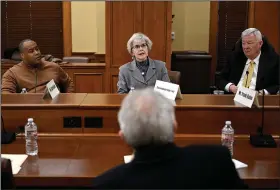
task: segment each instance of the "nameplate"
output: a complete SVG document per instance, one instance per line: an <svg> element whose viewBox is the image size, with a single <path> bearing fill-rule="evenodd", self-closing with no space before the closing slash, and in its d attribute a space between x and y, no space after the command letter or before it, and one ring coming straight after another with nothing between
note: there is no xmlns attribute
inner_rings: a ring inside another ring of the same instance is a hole
<svg viewBox="0 0 280 190"><path fill-rule="evenodd" d="M257 91L252 90L248 88L242 87L243 86L239 87L236 94L234 98L234 100L237 104L238 105L243 105L243 106L251 108L254 102L257 104L258 104L257 101L258 103L257 94L256 96L257 92Z"/></svg>
<svg viewBox="0 0 280 190"><path fill-rule="evenodd" d="M47 85L47 92L51 97L53 100L59 93L60 95L60 92L55 83L53 79L48 83L47 83L46 87Z"/></svg>
<svg viewBox="0 0 280 190"><path fill-rule="evenodd" d="M177 98L178 99L182 99L182 95L180 90L179 85L171 83L158 80L157 80L155 85L154 90L160 93L164 96L169 99L174 100Z"/></svg>

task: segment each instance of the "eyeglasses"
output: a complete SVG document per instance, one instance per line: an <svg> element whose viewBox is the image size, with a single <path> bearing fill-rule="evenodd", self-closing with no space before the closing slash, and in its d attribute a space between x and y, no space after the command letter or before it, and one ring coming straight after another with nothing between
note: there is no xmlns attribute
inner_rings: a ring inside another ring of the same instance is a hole
<svg viewBox="0 0 280 190"><path fill-rule="evenodd" d="M140 49L140 47L145 48L147 47L147 44L145 43L140 45L136 45L132 48L139 50L137 49Z"/></svg>

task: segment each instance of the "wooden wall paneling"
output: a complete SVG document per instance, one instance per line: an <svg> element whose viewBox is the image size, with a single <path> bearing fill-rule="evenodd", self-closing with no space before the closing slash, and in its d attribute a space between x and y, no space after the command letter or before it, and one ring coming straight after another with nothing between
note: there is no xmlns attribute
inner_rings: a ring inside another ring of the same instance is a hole
<svg viewBox="0 0 280 190"><path fill-rule="evenodd" d="M114 72L112 72L110 80L111 80L111 92L113 93L117 93L117 88L118 76L118 72L116 71Z"/></svg>
<svg viewBox="0 0 280 190"><path fill-rule="evenodd" d="M96 60L95 53L96 52L72 52L72 56L83 57L88 57L89 59L89 63L98 63L94 60Z"/></svg>
<svg viewBox="0 0 280 190"><path fill-rule="evenodd" d="M217 1L211 1L210 4L210 22L209 41L209 53L212 57L211 66L211 72L210 76L211 80L211 83L214 84L215 79L215 75L217 63L217 42L218 24L218 8L219 2Z"/></svg>
<svg viewBox="0 0 280 190"><path fill-rule="evenodd" d="M95 54L95 60L92 62L99 63L105 63L105 54Z"/></svg>
<svg viewBox="0 0 280 190"><path fill-rule="evenodd" d="M82 128L63 128L63 117L73 117L75 116L80 117L81 115L79 107L75 108L70 108L68 109L64 107L61 107L61 109L46 107L42 109L42 107L36 108L31 108L27 106L27 107L20 109L22 108L2 110L2 114L4 119L5 125L5 127L8 131L19 132L19 128L17 127L24 126L27 122L27 118L31 118L30 117L34 118L34 120L38 127L38 132L41 133L82 133Z"/></svg>
<svg viewBox="0 0 280 190"><path fill-rule="evenodd" d="M254 26L255 12L255 1L250 1L249 4L249 8L248 12L249 10L248 17L248 28L253 28Z"/></svg>
<svg viewBox="0 0 280 190"><path fill-rule="evenodd" d="M105 78L105 92L108 93L111 91L110 86L110 73L107 71L110 69L111 55L112 48L111 47L112 31L112 25L111 27L112 18L111 14L112 10L112 2L106 1L105 4L105 41L105 53L106 51L105 58L106 67Z"/></svg>
<svg viewBox="0 0 280 190"><path fill-rule="evenodd" d="M142 14L143 20L143 32L150 38L153 43L152 49L150 53L150 58L165 61L168 69L172 68L171 67L171 35L172 13L172 2L164 1L148 1L150 2L143 1L143 10Z"/></svg>
<svg viewBox="0 0 280 190"><path fill-rule="evenodd" d="M64 52L64 56L71 56L72 52L72 36L71 19L71 1L64 1L62 2L63 6L63 40Z"/></svg>
<svg viewBox="0 0 280 190"><path fill-rule="evenodd" d="M254 9L251 11L254 11L254 27L258 29L262 32L262 34L266 36L271 44L272 44L277 52L280 53L280 43L279 45L280 37L280 10L279 8L280 2L276 1L256 1L254 5Z"/></svg>
<svg viewBox="0 0 280 190"><path fill-rule="evenodd" d="M119 129L119 125L117 117L119 109L105 109L107 110L99 109L87 109L85 110L81 110L81 112L84 118L87 117L91 117L102 118L103 120L103 124L102 128L86 128L84 125L83 132L86 133L118 133Z"/></svg>
<svg viewBox="0 0 280 190"><path fill-rule="evenodd" d="M75 92L78 93L103 93L104 91L104 77L103 73L74 73L74 75L73 80L76 85L75 86Z"/></svg>
<svg viewBox="0 0 280 190"><path fill-rule="evenodd" d="M116 86L115 81L112 81L112 75L115 76L120 66L132 60L127 50L127 42L133 33L141 31L142 27L141 18L141 2L112 2L107 1L106 4L106 53L105 57L106 67L106 83L105 92L115 92Z"/></svg>
<svg viewBox="0 0 280 190"><path fill-rule="evenodd" d="M108 7L106 11L109 9L110 12L105 14L110 18L106 18L107 21L106 26L107 26L106 31L109 30L106 36L106 63L108 63L108 68L113 68L111 67L117 68L131 60L131 56L129 54L127 50L127 42L132 35L132 34L136 32L139 23L136 22L140 19L137 19L137 8L142 5L138 2L129 2L123 1L125 2L119 1L121 2L106 2L106 6Z"/></svg>

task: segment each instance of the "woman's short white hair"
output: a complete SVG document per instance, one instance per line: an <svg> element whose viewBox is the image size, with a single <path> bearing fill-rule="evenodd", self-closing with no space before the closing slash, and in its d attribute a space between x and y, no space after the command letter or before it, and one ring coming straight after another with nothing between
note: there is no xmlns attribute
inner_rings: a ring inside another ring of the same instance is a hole
<svg viewBox="0 0 280 190"><path fill-rule="evenodd" d="M245 30L242 32L241 38L242 37L243 39L243 37L248 35L253 34L255 35L258 41L262 41L262 35L260 31L258 29L254 28L249 28Z"/></svg>
<svg viewBox="0 0 280 190"><path fill-rule="evenodd" d="M139 32L138 33L134 33L128 41L127 44L127 49L130 54L132 54L133 42L138 39L143 40L146 42L149 52L152 48L152 43L153 45L152 41L144 34Z"/></svg>
<svg viewBox="0 0 280 190"><path fill-rule="evenodd" d="M165 144L169 142L173 142L174 138L174 126L175 118L174 107L171 101L152 89L150 88L140 90L136 90L126 96L122 103L121 108L118 114L118 119L122 133L127 144L134 148L145 145L154 144Z"/></svg>

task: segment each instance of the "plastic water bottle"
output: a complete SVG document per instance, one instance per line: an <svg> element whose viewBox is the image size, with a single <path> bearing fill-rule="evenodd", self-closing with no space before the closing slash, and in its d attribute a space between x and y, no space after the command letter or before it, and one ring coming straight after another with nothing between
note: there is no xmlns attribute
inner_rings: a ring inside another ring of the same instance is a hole
<svg viewBox="0 0 280 190"><path fill-rule="evenodd" d="M23 94L27 93L27 92L26 88L22 88L21 94Z"/></svg>
<svg viewBox="0 0 280 190"><path fill-rule="evenodd" d="M231 154L232 157L233 155L233 151L234 135L234 130L231 125L231 121L227 121L226 120L225 125L222 130L221 141L222 141L222 145L228 147L229 150Z"/></svg>
<svg viewBox="0 0 280 190"><path fill-rule="evenodd" d="M28 121L26 125L25 126L25 130L26 148L26 154L29 155L33 156L38 154L37 134L37 127L35 123L33 122L33 118L28 118Z"/></svg>

